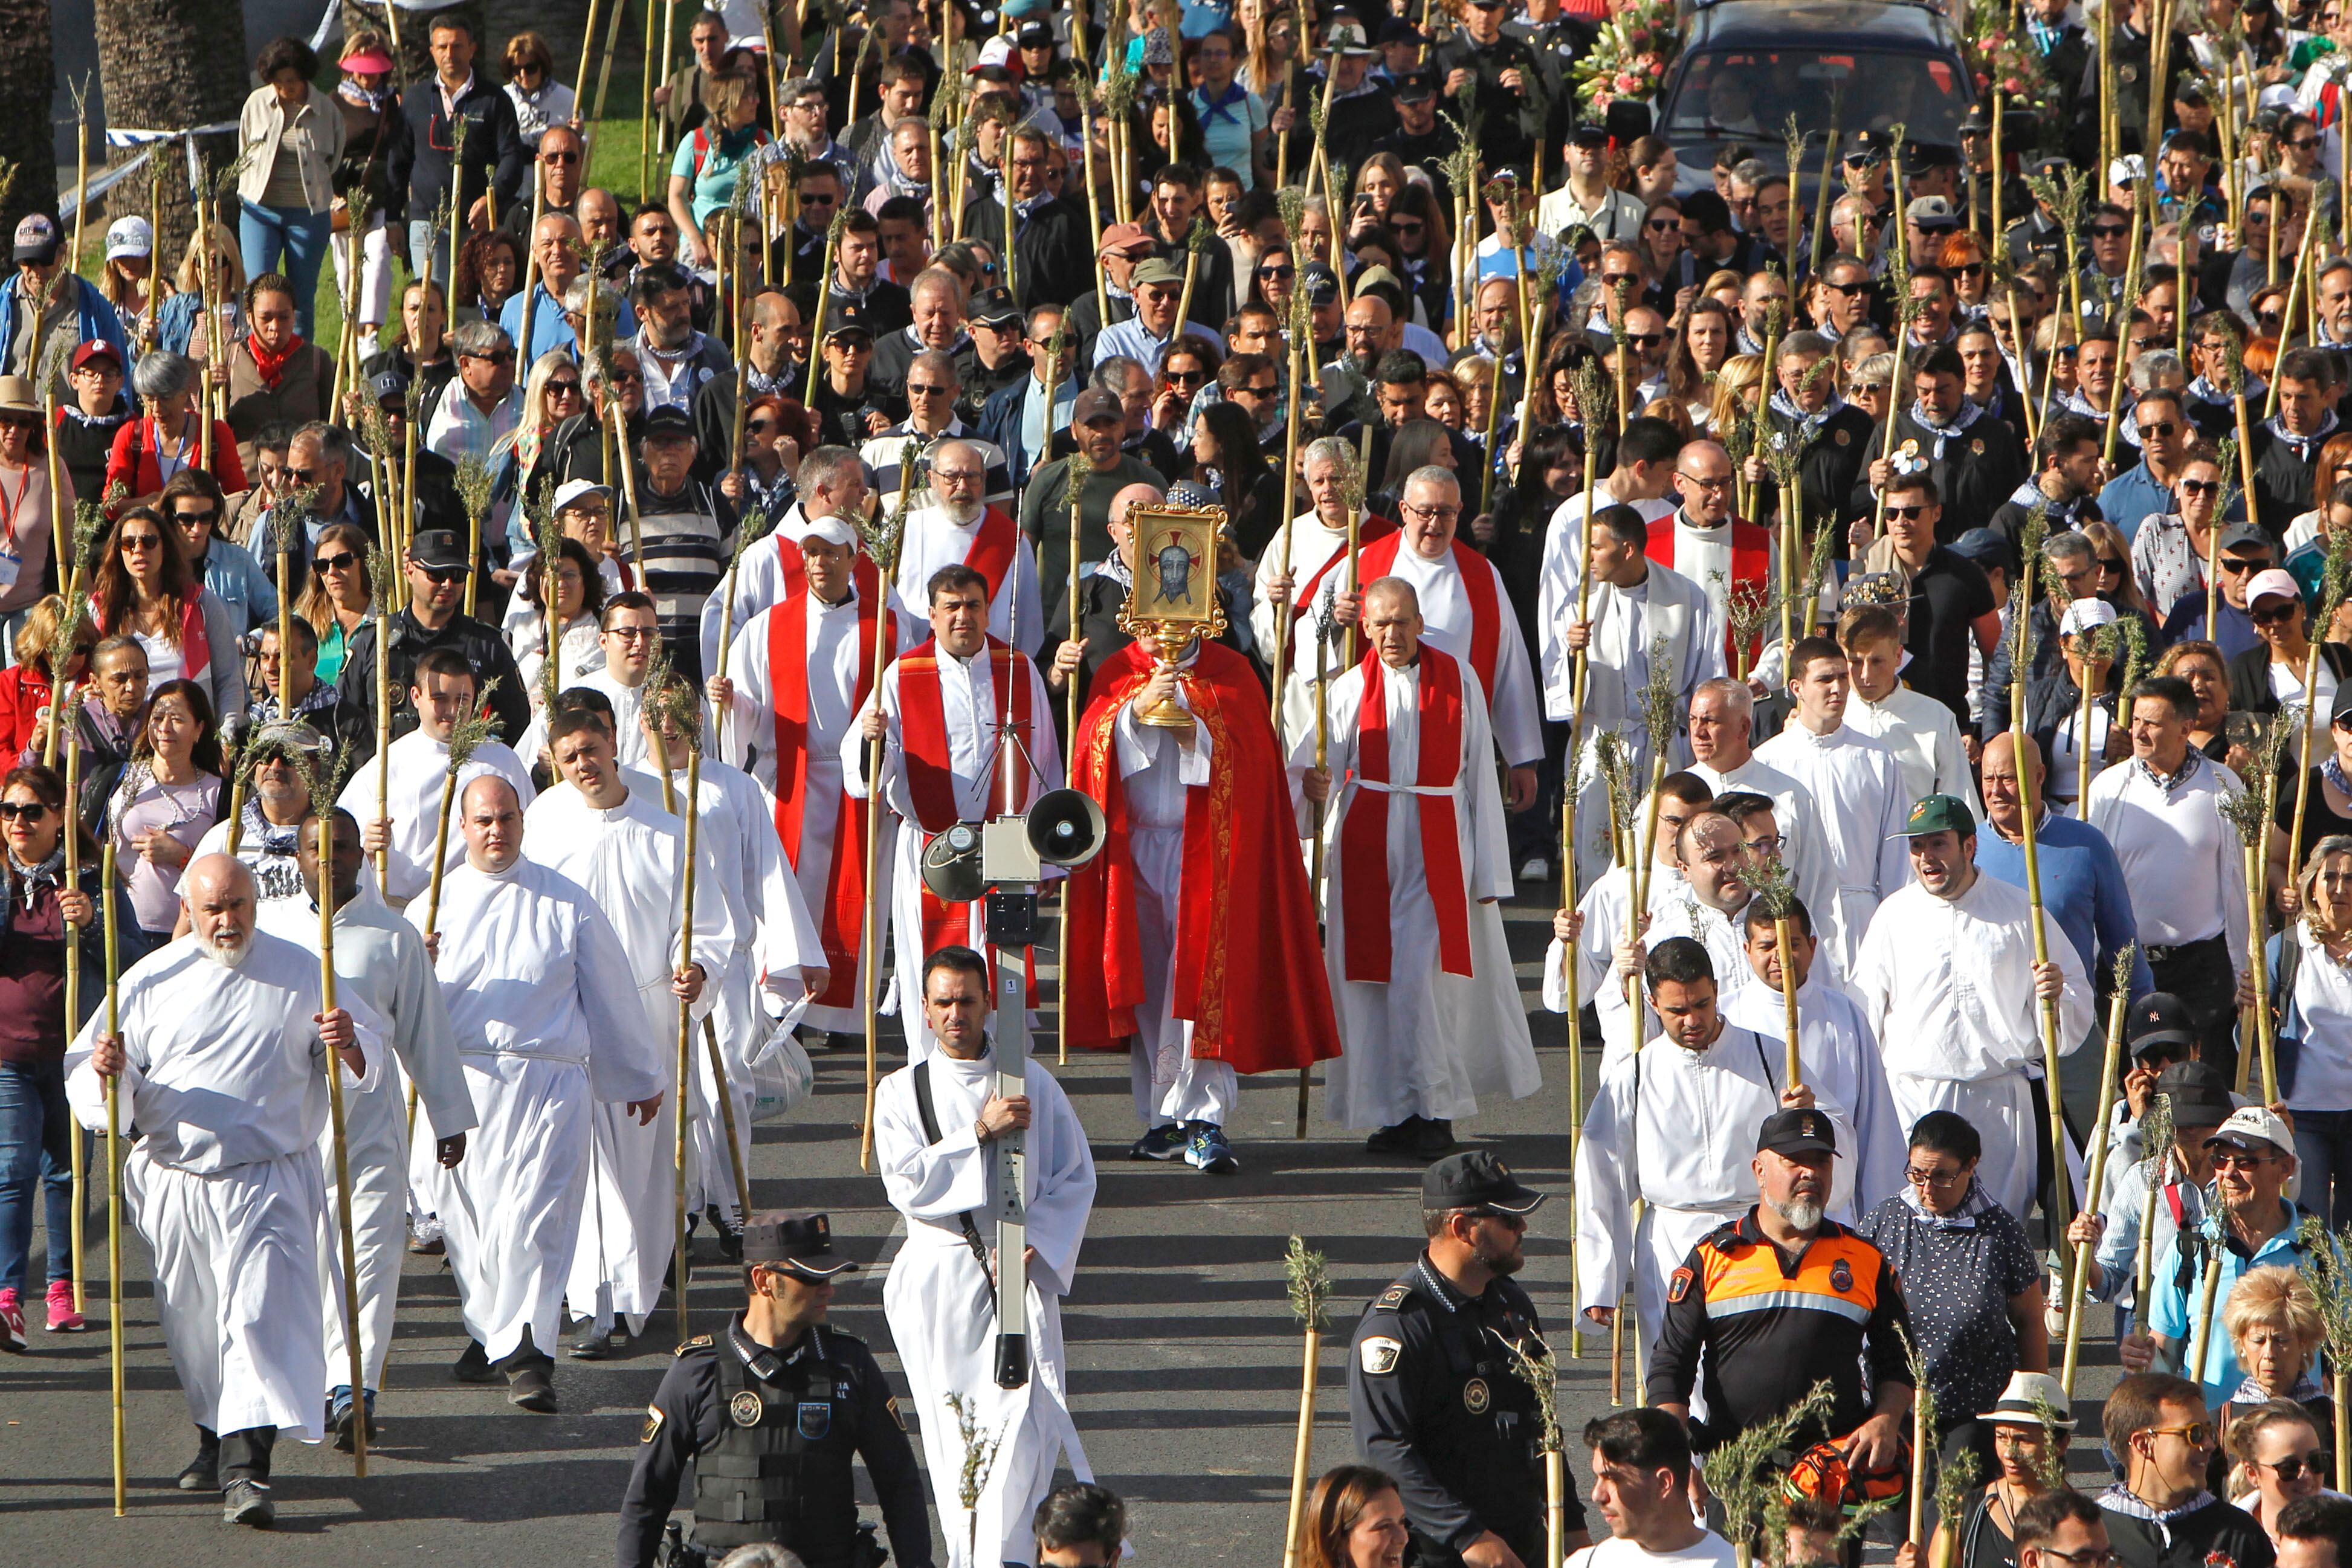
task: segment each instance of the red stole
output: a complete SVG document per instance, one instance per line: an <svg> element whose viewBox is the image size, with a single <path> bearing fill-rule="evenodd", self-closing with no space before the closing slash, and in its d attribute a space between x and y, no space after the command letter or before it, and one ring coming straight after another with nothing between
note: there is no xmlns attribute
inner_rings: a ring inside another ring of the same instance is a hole
<svg viewBox="0 0 2352 1568"><path fill-rule="evenodd" d="M808 598L804 584L769 613L768 651L776 746L776 827L788 860L797 873L802 855L804 816L808 802ZM820 1006L846 1007L855 1004L866 897L864 847L870 804L843 789L832 834L832 855L819 925L830 973L825 992L815 999ZM858 599L858 667L850 709L859 711L871 693L875 683L876 599L867 593ZM896 635L886 612L881 633L887 641Z"/></svg>
<svg viewBox="0 0 2352 1568"><path fill-rule="evenodd" d="M1495 701L1503 617L1495 573L1487 559L1457 539L1451 546L1452 557L1470 602L1473 622L1468 662L1478 675L1490 709ZM1360 552L1360 581L1367 583L1391 574L1404 538L1400 530L1365 546Z"/></svg>
<svg viewBox="0 0 2352 1568"><path fill-rule="evenodd" d="M1763 526L1735 518L1730 522L1732 570L1727 589L1727 603L1731 591L1745 587L1768 595L1770 590L1770 533ZM1649 559L1671 570L1675 569L1676 519L1679 510L1648 522L1645 553ZM1750 663L1760 652L1763 633L1758 632L1748 652ZM1728 614L1726 618L1726 657L1733 653Z"/></svg>
<svg viewBox="0 0 2352 1568"><path fill-rule="evenodd" d="M1343 568L1349 556L1344 544L1294 591L1292 601L1297 614L1304 615L1320 590L1324 579L1333 571ZM1368 553L1363 547L1395 534L1398 527L1386 519L1367 513L1360 527L1358 553L1360 560ZM1370 577L1360 565L1357 586L1359 590Z"/></svg>
<svg viewBox="0 0 2352 1568"><path fill-rule="evenodd" d="M919 825L927 836L942 832L961 821L934 637L901 656L898 662L900 738L909 792ZM986 642L995 685L993 707L999 714L1009 689L1014 732L1024 737L1034 733L1032 682L1027 678L1029 664L1002 641L991 636ZM921 896L925 953L947 945L971 945L972 904L944 904L926 885ZM1001 755L991 770L987 817L1017 810L1017 801L1007 800ZM1024 769L1014 789L1025 788Z"/></svg>
<svg viewBox="0 0 2352 1568"><path fill-rule="evenodd" d="M1349 805L1338 845L1345 866L1343 914L1347 979L1386 984L1391 977L1391 900L1387 842L1390 790L1391 774L1383 666L1377 653L1368 651L1359 667L1363 678L1358 754L1360 788ZM1466 889L1453 797L1450 792L1414 794L1425 880L1435 913L1443 972L1468 977L1472 972ZM1458 663L1425 642L1421 646L1416 682L1419 725L1416 785L1422 789L1448 790L1459 775L1463 737L1463 694Z"/></svg>
<svg viewBox="0 0 2352 1568"><path fill-rule="evenodd" d="M1241 1073L1299 1068L1339 1054L1339 1044L1282 762L1273 733L1265 689L1245 657L1218 644L1202 643L1183 681L1187 699L1212 742L1210 783L1188 789L1183 831L1184 886L1172 958L1171 1012L1192 1024L1192 1055L1226 1061ZM1140 644L1113 653L1097 673L1094 695L1074 737L1072 781L1103 805L1108 825L1104 852L1068 879L1072 953L1103 953L1103 962L1071 963L1063 980L1073 1041L1089 1049L1126 1049L1145 996L1131 818L1119 776L1114 729L1119 715L1149 679L1154 662Z"/></svg>
<svg viewBox="0 0 2352 1568"><path fill-rule="evenodd" d="M963 564L980 573L986 581L990 605L994 606L1011 578L1021 533L1014 519L996 507L986 507Z"/></svg>
<svg viewBox="0 0 2352 1568"><path fill-rule="evenodd" d="M805 583L805 558L798 541L780 532L774 535L781 573L780 595L778 602L803 591ZM878 580L877 570L870 555L861 549L852 557L853 581L862 601L875 600L875 587Z"/></svg>

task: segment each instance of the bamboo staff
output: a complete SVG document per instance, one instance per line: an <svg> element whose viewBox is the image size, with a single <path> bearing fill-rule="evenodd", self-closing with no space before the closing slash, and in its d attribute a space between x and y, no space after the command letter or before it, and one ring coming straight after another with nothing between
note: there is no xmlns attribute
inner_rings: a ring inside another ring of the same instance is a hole
<svg viewBox="0 0 2352 1568"><path fill-rule="evenodd" d="M455 485L468 522L468 562L464 598L464 612L469 619L475 615L478 588L482 568L482 524L491 503L495 477L488 462L470 452L459 457L456 465ZM281 604L289 597L281 594Z"/></svg>
<svg viewBox="0 0 2352 1568"><path fill-rule="evenodd" d="M2201 1385L2204 1381L2210 1353L2214 1313L2222 1259L2226 1252L2227 1215L2217 1197L2215 1210L2209 1212L2198 1225L2200 1231L2211 1228L2207 1239L2209 1252L2203 1273L2192 1379Z"/></svg>
<svg viewBox="0 0 2352 1568"><path fill-rule="evenodd" d="M1538 1446L1546 1474L1546 1534L1545 1568L1561 1568L1566 1533L1565 1519L1566 1479L1564 1437L1559 1419L1558 1367L1552 1352L1539 1339L1524 1342L1504 1342L1513 1375L1525 1384L1536 1398Z"/></svg>
<svg viewBox="0 0 2352 1568"><path fill-rule="evenodd" d="M545 185L544 164L533 159L534 174L530 223L527 231L525 272L521 290L522 304L517 346L517 375L527 382L532 364L531 350L541 268L538 249L538 230L544 213ZM589 273L591 288L595 284L593 267ZM472 614L472 602L469 597L467 613ZM740 359L740 345L736 351Z"/></svg>
<svg viewBox="0 0 2352 1568"><path fill-rule="evenodd" d="M1066 633L1070 641L1083 640L1079 606L1081 589L1081 535L1084 485L1081 472L1090 473L1091 464L1082 447L1070 455L1066 480L1069 503ZM1060 903L1059 984L1061 990L1056 1020L1058 1065L1067 1065L1069 1046L1068 970L1073 958L1071 902L1066 893ZM1058 379L1069 345L1066 312L1047 345L1045 426L1051 431ZM1079 672L1071 671L1066 679L1065 699L1067 743L1075 747L1082 711Z"/></svg>
<svg viewBox="0 0 2352 1568"><path fill-rule="evenodd" d="M355 1476L363 1479L367 1474L368 1417L364 1390L352 1187L346 1130L346 1106L340 1051L324 1052L324 1070L329 1080L331 1127L337 1186L343 1314L352 1406L351 1422ZM330 1015L337 1009L337 977L334 968L334 817L331 789L313 794L317 805L321 1011Z"/></svg>
<svg viewBox="0 0 2352 1568"><path fill-rule="evenodd" d="M1181 343L1185 336L1202 251L1213 233L1205 217L1196 215L1185 238L1186 256L1183 281L1180 297L1180 308L1171 332L1170 348Z"/></svg>
<svg viewBox="0 0 2352 1568"><path fill-rule="evenodd" d="M835 250L846 225L846 214L837 212L828 228L822 254L823 259L815 291L815 307L810 339L810 357L805 377L803 405L805 410L814 408L814 395L823 364L825 320L833 278Z"/></svg>
<svg viewBox="0 0 2352 1568"><path fill-rule="evenodd" d="M69 1268L75 1312L86 1312L84 1247L86 1173L83 1134L78 1125L69 1128L71 1199ZM65 889L79 890L80 827L79 759L79 746L67 747L65 779L67 804L62 830ZM72 1039L79 1029L80 925L68 919L64 925L64 1029L67 1039ZM59 641L70 649L77 618L68 611ZM55 682L52 688L70 702L70 689L61 682Z"/></svg>
<svg viewBox="0 0 2352 1568"><path fill-rule="evenodd" d="M862 988L866 1061L865 1101L861 1124L860 1170L873 1169L874 1119L878 1062L877 1002L879 947L887 907L880 898L878 873L879 828L884 808L882 769L883 742L878 737L866 742L865 772L868 791L868 810L864 851L866 904L863 952L866 972ZM910 438L900 452L900 483L895 508L886 522L860 525L877 573L877 592L886 599L895 577L917 465L919 444ZM890 621L878 607L875 619L873 662L876 677L873 699L878 712L881 707L881 675L885 664L885 638Z"/></svg>
<svg viewBox="0 0 2352 1568"><path fill-rule="evenodd" d="M677 1001L677 1109L675 1138L675 1201L677 1226L675 1269L676 1321L681 1346L688 1340L689 1233L688 1228L687 1163L693 1020L692 1003L682 997ZM687 775L682 809L684 820L682 892L680 907L677 970L682 977L693 964L694 902L697 883L701 752L698 716L688 696L686 714L672 711L667 716L682 733L688 752ZM659 762L667 793L670 765L667 738L662 736ZM660 700L667 706L677 704L677 693L663 690ZM726 1094L723 1070L714 1084L718 1094ZM706 976L704 984L712 984L717 977Z"/></svg>
<svg viewBox="0 0 2352 1568"><path fill-rule="evenodd" d="M675 41L675 18L676 0L663 0L658 63L653 79L667 83L671 75L671 65ZM656 153L666 155L670 150L670 117L664 113L656 121ZM850 89L854 99L856 87L854 74ZM648 0L648 24L652 21L651 5ZM854 123L854 100L852 117L846 123Z"/></svg>
<svg viewBox="0 0 2352 1568"><path fill-rule="evenodd" d="M588 10L583 35L580 64L574 76L576 106L583 122L583 141L588 134L585 128L590 61L602 0L588 0ZM387 14L394 9L394 0L385 0ZM600 119L603 113L601 98L595 113ZM609 68L610 51L608 45L607 64ZM622 0L615 0L616 11Z"/></svg>
<svg viewBox="0 0 2352 1568"><path fill-rule="evenodd" d="M1309 1482L1322 1333L1327 1324L1326 1307L1330 1289L1324 1253L1307 1250L1302 1236L1291 1235L1285 1260L1291 1309L1304 1334L1302 1381L1284 1542L1284 1568L1294 1568L1298 1560L1301 1529Z"/></svg>
<svg viewBox="0 0 2352 1568"><path fill-rule="evenodd" d="M1919 313L1909 289L1908 245L1900 239L1886 253L1895 316L1895 346L1890 374L1887 413L1881 443L1880 461L1893 463L1895 438L1902 410L1901 394L1902 370L1908 354L1908 325ZM1871 535L1874 539L1885 533L1886 492L1882 486L1875 495ZM1892 167L1900 168L1906 126L1899 122L1890 129Z"/></svg>
<svg viewBox="0 0 2352 1568"><path fill-rule="evenodd" d="M656 53L656 0L645 0L645 26L644 60L641 71L640 135L637 165L639 206L648 204L652 129L655 112L654 101Z"/></svg>
<svg viewBox="0 0 2352 1568"><path fill-rule="evenodd" d="M2316 1216L2305 1216L2299 1233L2305 1252L2302 1270L2317 1299L2327 1354L2329 1385L2334 1397L2335 1485L2337 1491L2352 1490L2352 1405L2346 1396L2352 1392L2352 1281L2342 1247Z"/></svg>
<svg viewBox="0 0 2352 1568"><path fill-rule="evenodd" d="M2030 513L2021 551L2022 564L2011 615L2016 635L2010 697L2012 737L2021 756L2032 743L2027 723L2025 672L2031 667L2035 577L2047 525L2047 507L2038 501ZM2071 1197L2067 1173L2065 1124L2056 1104L2060 1080L2057 1003L2045 997L2038 1005L2047 1096L2052 1102L2049 1119L2053 1157L2050 1226L2052 1236L2063 1235ZM2021 841L2036 967L2050 962L2045 914L2040 873L2037 827L2040 806L2030 770L2021 767L2018 777L2022 806Z"/></svg>
<svg viewBox="0 0 2352 1568"><path fill-rule="evenodd" d="M80 84L71 86L76 119L76 205L71 239L70 259L68 270L78 276L80 271L89 193L89 120L87 104L89 76L86 72Z"/></svg>
<svg viewBox="0 0 2352 1568"><path fill-rule="evenodd" d="M1929 1542L1926 1527L1926 1511L1931 1494L1928 1485L1928 1468L1935 1452L1933 1435L1937 1404L1927 1374L1926 1358L1911 1334L1898 1327L1916 1382L1912 1416L1912 1467L1908 1498L1907 1540L1915 1550L1924 1552Z"/></svg>
<svg viewBox="0 0 2352 1568"><path fill-rule="evenodd" d="M1280 532L1279 575L1286 579L1291 576L1294 532L1295 476L1298 472L1299 423L1306 392L1301 380L1306 373L1301 350L1311 336L1311 309L1303 288L1294 290L1290 299L1290 320L1286 347L1290 394L1286 400L1284 475L1285 516ZM1279 745L1283 728L1284 698L1290 667L1290 635L1297 607L1287 593L1276 614L1272 668L1274 676L1270 717ZM1303 196L1291 190L1279 193L1286 212L1303 208Z"/></svg>
<svg viewBox="0 0 2352 1568"><path fill-rule="evenodd" d="M478 711L462 716L453 727L446 744L448 754L437 812L434 856L430 871L424 933L428 941L436 935L452 810L455 803L461 771L479 744L490 737L491 723L487 715L488 700L499 681L495 676L480 688Z"/></svg>
<svg viewBox="0 0 2352 1568"><path fill-rule="evenodd" d="M462 200L464 160L468 136L468 121L460 114L451 120L452 147L448 177L449 193L448 289L445 297L448 304L449 326L456 327L457 289L461 246L467 225L467 214ZM641 192L640 205L645 204Z"/></svg>
<svg viewBox="0 0 2352 1568"><path fill-rule="evenodd" d="M418 423L415 410L410 407L403 418L403 454L399 491L399 524L401 536L397 555L404 559L414 542L416 519L415 485L418 439ZM410 601L411 596L404 574L395 573L403 607ZM593 294L592 289L592 328Z"/></svg>
<svg viewBox="0 0 2352 1568"><path fill-rule="evenodd" d="M605 32L601 63L598 71L593 120L601 123L604 118L614 57L618 55L621 35L626 14L626 0L614 0ZM593 24L583 34L583 74L577 78L578 89L584 93L587 79L584 72L588 43L593 35ZM583 142L593 140L583 126ZM585 148L583 147L583 174L586 167Z"/></svg>
<svg viewBox="0 0 2352 1568"><path fill-rule="evenodd" d="M1610 838L1616 860L1626 866L1629 890L1628 936L1633 939L1640 937L1643 914L1639 885L1631 864L1632 857L1625 821L1632 787L1630 760L1622 736L1612 727L1601 727L1594 738L1594 766L1603 786L1608 812ZM1623 1296L1622 1291L1610 1320L1610 1398L1612 1406L1622 1405ZM1636 1026L1633 1031L1633 1048L1638 1054L1642 1040L1638 995L1639 975L1628 976L1628 995ZM1638 1196L1633 1205L1637 1222L1643 1205ZM1573 956L1569 966L1573 974Z"/></svg>
<svg viewBox="0 0 2352 1568"><path fill-rule="evenodd" d="M2245 894L2250 932L2250 961L2254 996L2252 1009L2252 1034L2258 1045L2262 1075L2263 1104L2276 1104L2281 1101L2274 1052L2275 1031L2269 998L2269 967L2263 956L2266 925L2266 886L2263 854L2273 819L2263 789L2255 788L2223 797L2218 805L2238 832L2246 875ZM2255 777L2274 779L2276 758L2284 739L2284 724L2274 722L2255 753L2264 770ZM2242 1052L2239 1071L2240 1087L2242 1092L2248 1066Z"/></svg>
<svg viewBox="0 0 2352 1568"><path fill-rule="evenodd" d="M2307 279L2311 265L2314 236L2318 226L2315 215L2307 218L2297 247L2294 266L2281 323L2279 348L2283 355L2294 332L2299 304L2307 304ZM2265 392L2264 418L2268 419L2276 414L2281 378L2273 372ZM2275 235L2275 223L2270 231Z"/></svg>
<svg viewBox="0 0 2352 1568"><path fill-rule="evenodd" d="M2147 205L2135 192L2130 218L2126 268L2124 277L2124 292L2114 314L2125 317L2126 336L2128 329L2127 314L2137 294ZM2126 390L2121 383L2124 366L2116 365L2116 384L2111 385L2103 435L2102 460L2110 465L2114 465Z"/></svg>
<svg viewBox="0 0 2352 1568"><path fill-rule="evenodd" d="M2115 622L2078 634L2084 672L2078 704L2079 729L2077 797L2079 812L2087 817L2089 792L2099 768L2099 758L2094 747L2093 722L2097 713L2097 695L2105 687L2106 672L2113 663L2113 652L2122 639L2122 622Z"/></svg>
<svg viewBox="0 0 2352 1568"><path fill-rule="evenodd" d="M388 553L379 545L369 551L369 566L373 583L373 604L377 649L375 663L376 746L375 758L377 820L389 821L389 752L392 742L392 699L389 651L390 642L389 614L390 580L394 576ZM380 894L388 898L389 852L377 858L376 869Z"/></svg>
<svg viewBox="0 0 2352 1568"><path fill-rule="evenodd" d="M2117 956L2114 967L2097 1118L2087 1172L2086 1195L2095 1205L2101 1192L2109 1151L2113 1105L2116 1091L2132 975L2137 955L2137 944L2126 943ZM2092 1251L2091 1242L2085 1241L2074 1245L2074 1263L2066 1281L2062 1386L2071 1400L2078 1364L2084 1290Z"/></svg>
<svg viewBox="0 0 2352 1568"><path fill-rule="evenodd" d="M106 1158L109 1175L108 1191L109 1322L114 1517L124 1517L127 1511L127 1478L121 1239L122 1220L121 1188L122 1174L117 1074L102 1079L106 1114ZM101 900L104 940L106 1034L112 1039L120 1036L118 925L114 841L110 833L101 851Z"/></svg>
<svg viewBox="0 0 2352 1568"><path fill-rule="evenodd" d="M2174 1154L2174 1127L2168 1094L2158 1092L2150 1097L2148 1112L2142 1118L2143 1146L2153 1166L2144 1196L2136 1266L2135 1317L2143 1331L2147 1324L2154 1255L2153 1233L2158 1195Z"/></svg>
<svg viewBox="0 0 2352 1568"><path fill-rule="evenodd" d="M1793 956L1793 913L1798 895L1785 865L1776 857L1766 863L1738 871L1739 880L1751 890L1754 902L1772 918L1780 972L1786 1038L1784 1066L1784 1091L1801 1086L1799 988Z"/></svg>

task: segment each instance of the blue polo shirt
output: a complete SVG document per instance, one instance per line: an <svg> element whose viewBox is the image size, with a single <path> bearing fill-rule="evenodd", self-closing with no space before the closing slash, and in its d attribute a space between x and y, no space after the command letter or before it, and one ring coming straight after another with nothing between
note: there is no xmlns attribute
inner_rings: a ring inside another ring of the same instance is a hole
<svg viewBox="0 0 2352 1568"><path fill-rule="evenodd" d="M2078 819L2045 814L2037 831L2037 855L2045 914L2054 921L2099 981L2111 972L2116 953L2136 938L2137 929L2125 875L2112 846L2098 829ZM1975 859L1979 871L2021 889L2026 883L2022 846L2006 840L1988 823L1977 831ZM2136 997L2155 988L2145 956L2136 954L2130 991Z"/></svg>

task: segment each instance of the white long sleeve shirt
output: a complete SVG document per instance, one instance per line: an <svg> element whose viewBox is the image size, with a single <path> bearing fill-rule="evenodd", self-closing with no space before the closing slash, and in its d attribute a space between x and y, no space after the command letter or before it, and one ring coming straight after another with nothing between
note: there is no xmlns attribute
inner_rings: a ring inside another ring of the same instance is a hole
<svg viewBox="0 0 2352 1568"><path fill-rule="evenodd" d="M419 728L394 742L388 751L385 812L391 823L385 895L397 905L424 895L429 885L442 795L448 768L449 747ZM520 759L503 743L488 739L478 746L458 771L458 789L452 800L451 828L443 862L445 873L464 862L465 844L457 821L464 788L476 778L493 773L512 784L521 805L528 809L537 793ZM363 824L379 817L376 764L372 760L349 778L337 803Z"/></svg>
<svg viewBox="0 0 2352 1568"><path fill-rule="evenodd" d="M1964 801L1979 822L1984 815L1956 716L1948 704L1906 687L1896 686L1882 702L1873 703L1854 693L1844 712L1846 726L1878 741L1894 753L1900 768L1905 793L1911 803L1936 792L1951 795Z"/></svg>
<svg viewBox="0 0 2352 1568"><path fill-rule="evenodd" d="M2221 798L2247 788L2231 769L2190 749L2184 776L2166 789L2139 759L2102 769L2093 781L2084 817L2108 839L2123 868L2139 939L2147 945L2170 947L2226 935L2231 962L2242 969L2246 964L2248 923L2242 849L2236 831L2219 810Z"/></svg>

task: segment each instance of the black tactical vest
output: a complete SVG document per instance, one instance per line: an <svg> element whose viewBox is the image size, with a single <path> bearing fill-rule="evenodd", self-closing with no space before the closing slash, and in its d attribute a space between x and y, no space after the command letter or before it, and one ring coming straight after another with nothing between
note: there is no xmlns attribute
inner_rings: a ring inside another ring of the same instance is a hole
<svg viewBox="0 0 2352 1568"><path fill-rule="evenodd" d="M716 1441L697 1455L694 1541L718 1555L743 1543L770 1542L788 1546L814 1568L850 1563L856 1537L856 1511L849 1469L855 1443L838 1366L817 1357L781 1369L788 1379L796 1370L806 1374L799 1389L756 1376L724 1337L714 1349L721 1426Z"/></svg>

